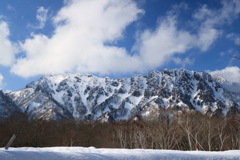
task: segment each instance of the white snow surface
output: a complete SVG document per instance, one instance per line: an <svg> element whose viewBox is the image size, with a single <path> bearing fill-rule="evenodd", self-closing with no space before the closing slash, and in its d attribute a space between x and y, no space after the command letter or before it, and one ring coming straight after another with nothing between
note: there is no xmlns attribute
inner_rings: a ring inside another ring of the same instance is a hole
<svg viewBox="0 0 240 160"><path fill-rule="evenodd" d="M220 152L198 151L188 151L166 150L140 149L107 149L103 148L101 149L97 149L93 147L86 148L82 147L56 147L40 148L24 147L19 148L10 148L6 151L4 148L0 148L0 160L86 160L84 159L91 160L204 160L229 160L227 159L236 160L240 160L240 150L233 150Z"/></svg>

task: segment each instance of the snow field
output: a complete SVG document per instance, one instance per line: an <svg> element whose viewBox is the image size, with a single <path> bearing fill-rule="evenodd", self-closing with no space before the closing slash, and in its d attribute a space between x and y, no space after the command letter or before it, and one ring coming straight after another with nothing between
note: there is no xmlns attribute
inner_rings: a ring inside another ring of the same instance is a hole
<svg viewBox="0 0 240 160"><path fill-rule="evenodd" d="M40 148L24 147L19 148L9 148L9 150L5 150L4 148L0 148L0 160L86 160L84 159L91 160L204 160L202 159L209 160L240 160L240 150L235 150L220 152L196 151L188 151L166 150L139 149L97 149L93 147L86 148L82 147L56 147Z"/></svg>

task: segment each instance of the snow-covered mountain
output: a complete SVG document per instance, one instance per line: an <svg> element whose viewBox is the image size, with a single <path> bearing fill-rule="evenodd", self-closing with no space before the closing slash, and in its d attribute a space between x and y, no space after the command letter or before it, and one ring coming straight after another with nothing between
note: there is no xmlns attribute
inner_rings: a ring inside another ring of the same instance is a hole
<svg viewBox="0 0 240 160"><path fill-rule="evenodd" d="M91 75L73 74L54 75L44 76L37 81L27 85L26 88L18 91L7 93L6 96L13 101L20 108L22 112L28 113L31 119L36 119L40 118L47 119L51 119L74 118L84 120L96 120L111 121L125 119L138 115L144 116L148 115L153 108L173 108L178 110L187 109L199 110L201 112L222 115L226 115L228 111L237 110L240 106L240 94L235 92L231 92L225 89L221 84L222 79L214 79L209 73L191 71L183 69L176 69L172 70L166 69L161 71L152 71L147 75L134 74L129 78L122 78L116 79L106 78L102 78Z"/></svg>

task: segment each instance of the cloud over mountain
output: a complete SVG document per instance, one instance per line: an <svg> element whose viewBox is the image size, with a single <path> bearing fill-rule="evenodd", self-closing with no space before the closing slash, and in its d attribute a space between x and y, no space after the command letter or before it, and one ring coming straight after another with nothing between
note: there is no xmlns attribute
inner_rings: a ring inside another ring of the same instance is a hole
<svg viewBox="0 0 240 160"><path fill-rule="evenodd" d="M221 70L217 70L209 72L212 76L218 76L222 77L228 81L226 81L222 82L223 86L229 90L235 92L239 92L240 90L240 68L236 66L232 66L234 67L226 67L226 68Z"/></svg>

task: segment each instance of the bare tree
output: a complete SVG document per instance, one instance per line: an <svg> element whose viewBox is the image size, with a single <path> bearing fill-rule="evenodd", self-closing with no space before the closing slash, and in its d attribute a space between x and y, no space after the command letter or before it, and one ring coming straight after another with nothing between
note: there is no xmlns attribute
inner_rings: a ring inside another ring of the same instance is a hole
<svg viewBox="0 0 240 160"><path fill-rule="evenodd" d="M239 119L238 121L235 117L231 117L228 121L228 128L229 126L228 130L229 129L228 133L230 136L232 147L231 149L240 149L240 124Z"/></svg>
<svg viewBox="0 0 240 160"><path fill-rule="evenodd" d="M216 123L217 132L219 140L219 150L222 151L223 149L224 144L226 140L229 136L229 135L225 133L225 129L227 125L227 120L225 117L224 119L218 118L218 123Z"/></svg>
<svg viewBox="0 0 240 160"><path fill-rule="evenodd" d="M204 124L203 135L205 142L204 140L203 144L208 144L204 146L209 150L207 151L212 151L213 149L217 149L213 146L215 145L218 138L217 131L217 127L215 126L219 123L218 122L216 118L209 115L205 115L202 122Z"/></svg>
<svg viewBox="0 0 240 160"><path fill-rule="evenodd" d="M194 136L192 134L192 130L194 130L196 126L193 124L191 112L190 112L186 111L188 112L183 113L182 118L183 118L181 124L181 125L183 129L186 133L187 134L187 138L189 146L189 150L192 150L193 148L193 144L192 139Z"/></svg>
<svg viewBox="0 0 240 160"><path fill-rule="evenodd" d="M127 146L127 137L126 126L125 128L124 124L120 124L116 129L116 133L120 143L121 147L122 148L126 148Z"/></svg>
<svg viewBox="0 0 240 160"><path fill-rule="evenodd" d="M128 126L128 130L127 128L128 132L128 144L130 148L131 149L132 149L135 142L134 139L134 127L132 122L131 121L129 125Z"/></svg>
<svg viewBox="0 0 240 160"><path fill-rule="evenodd" d="M135 134L136 142L138 142L138 143L142 149L148 148L147 147L147 136L145 128L141 128L140 126L135 126Z"/></svg>

